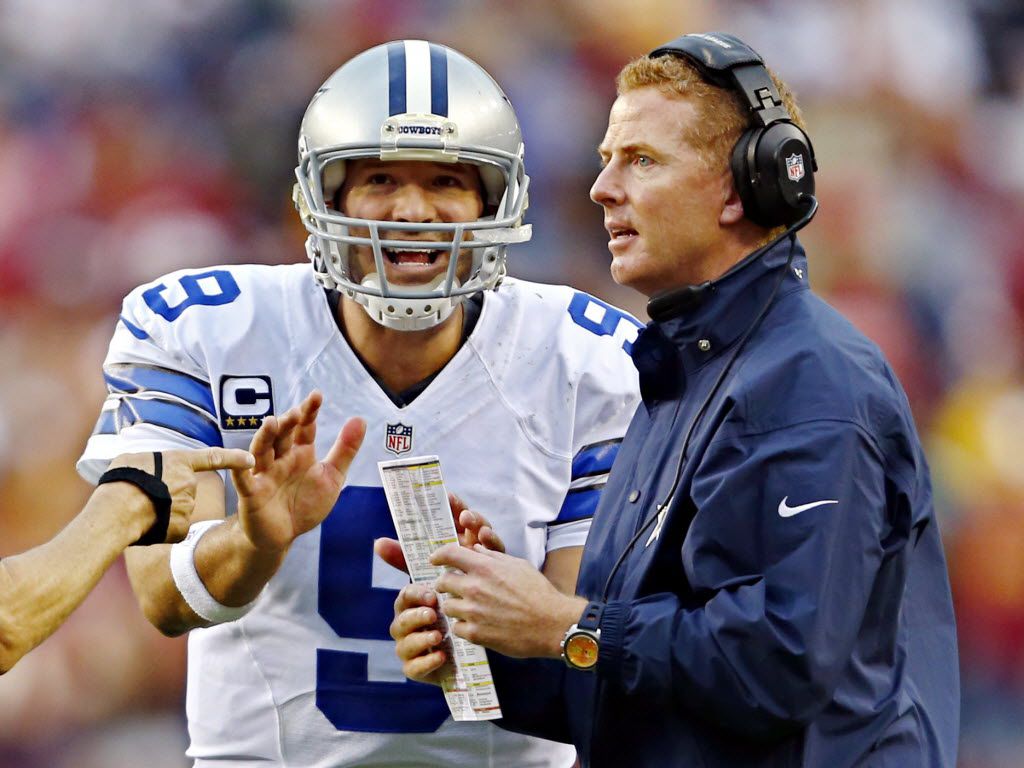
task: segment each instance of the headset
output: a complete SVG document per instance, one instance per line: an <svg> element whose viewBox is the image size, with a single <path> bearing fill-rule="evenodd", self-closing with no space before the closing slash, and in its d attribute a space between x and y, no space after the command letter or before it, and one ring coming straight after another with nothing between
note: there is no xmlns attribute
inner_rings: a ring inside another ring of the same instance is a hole
<svg viewBox="0 0 1024 768"><path fill-rule="evenodd" d="M606 579L601 600L606 601L613 578L629 553L652 524L666 515L674 500L682 474L691 438L698 423L724 382L743 348L759 327L771 306L791 266L795 250L795 234L812 220L818 209L813 175L818 169L811 141L804 131L794 124L760 55L734 35L718 32L685 35L649 52L649 59L674 54L686 58L710 84L738 93L749 108L753 124L743 133L733 149L730 162L735 186L743 205L745 217L766 228L787 227L781 234L740 261L717 279L666 291L650 298L647 308L652 320L665 320L696 308L714 291L719 282L757 260L768 250L787 237L793 238L789 255L766 301L740 339L688 426L679 456L673 483L662 501L625 546Z"/></svg>

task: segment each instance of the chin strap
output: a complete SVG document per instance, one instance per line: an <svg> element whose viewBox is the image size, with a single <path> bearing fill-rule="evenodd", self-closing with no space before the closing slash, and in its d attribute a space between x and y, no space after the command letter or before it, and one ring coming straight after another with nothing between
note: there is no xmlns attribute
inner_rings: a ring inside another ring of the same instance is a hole
<svg viewBox="0 0 1024 768"><path fill-rule="evenodd" d="M445 297L419 298L395 297L386 298L352 290L344 290L345 295L359 303L373 320L386 327L406 331L424 330L438 325L446 321L465 297L464 295ZM362 280L361 285L370 288L379 290L380 286L377 274L372 272ZM431 283L421 287L433 290L446 281L446 275L440 274ZM454 290L461 286L457 278L453 283Z"/></svg>

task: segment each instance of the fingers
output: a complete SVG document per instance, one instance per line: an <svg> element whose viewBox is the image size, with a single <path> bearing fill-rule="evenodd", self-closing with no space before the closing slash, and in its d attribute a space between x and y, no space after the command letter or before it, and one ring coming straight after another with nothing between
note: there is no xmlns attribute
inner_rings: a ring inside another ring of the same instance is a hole
<svg viewBox="0 0 1024 768"><path fill-rule="evenodd" d="M475 569L480 567L487 561L487 554L475 548L471 549L452 542L439 548L430 556L430 561L433 565L454 567L466 573L470 573Z"/></svg>
<svg viewBox="0 0 1024 768"><path fill-rule="evenodd" d="M408 678L419 682L441 684L438 680L438 673L447 661L447 656L443 650L438 649L408 660L403 660L403 672Z"/></svg>
<svg viewBox="0 0 1024 768"><path fill-rule="evenodd" d="M440 617L436 607L436 594L422 585L410 584L400 592L395 604L396 614L390 628L391 637L396 641L396 653L403 664L403 672L408 678L424 682L436 682L436 673L447 661L447 656L441 646L445 638L440 627ZM433 607L424 605L423 602L433 602Z"/></svg>
<svg viewBox="0 0 1024 768"><path fill-rule="evenodd" d="M468 510L468 507L464 501L454 493L448 492L448 498L454 519L458 522L463 511Z"/></svg>
<svg viewBox="0 0 1024 768"><path fill-rule="evenodd" d="M169 451L164 454L165 461L182 461L192 470L197 472L227 469L247 469L255 466L255 458L247 451L239 449L228 449L215 447L191 451Z"/></svg>
<svg viewBox="0 0 1024 768"><path fill-rule="evenodd" d="M313 390L298 407L298 421L294 439L299 444L311 445L315 442L316 432L316 419L323 401L323 397L319 390Z"/></svg>
<svg viewBox="0 0 1024 768"><path fill-rule="evenodd" d="M398 570L408 573L408 569L406 561L400 545L397 540L389 538L379 538L374 543L374 551L382 560Z"/></svg>
<svg viewBox="0 0 1024 768"><path fill-rule="evenodd" d="M478 534L479 542L485 547L490 550L503 553L506 551L505 546L502 540L490 526L486 525L480 529Z"/></svg>
<svg viewBox="0 0 1024 768"><path fill-rule="evenodd" d="M437 605L437 597L433 590L421 584L414 584L407 585L400 590L394 605L394 610L396 615L408 609L416 607L424 607L436 609Z"/></svg>
<svg viewBox="0 0 1024 768"><path fill-rule="evenodd" d="M265 418L260 427L254 435L249 449L255 460L254 471L258 473L266 471L273 462L275 453L274 449L275 443L281 430L281 420L277 417L272 415Z"/></svg>
<svg viewBox="0 0 1024 768"><path fill-rule="evenodd" d="M346 474L365 437L366 429L366 423L364 419L358 417L349 419L343 426L336 440L325 459L325 463L329 464L342 474Z"/></svg>

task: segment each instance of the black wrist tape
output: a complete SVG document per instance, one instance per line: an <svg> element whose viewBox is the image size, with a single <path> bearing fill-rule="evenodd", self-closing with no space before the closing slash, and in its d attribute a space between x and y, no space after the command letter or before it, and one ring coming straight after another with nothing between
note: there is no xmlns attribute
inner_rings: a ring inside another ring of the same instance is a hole
<svg viewBox="0 0 1024 768"><path fill-rule="evenodd" d="M165 543L169 525L172 500L168 487L161 479L140 469L132 467L118 467L107 471L99 478L97 485L121 481L131 483L140 489L150 500L153 505L156 516L156 520L147 532L131 545L140 546Z"/></svg>

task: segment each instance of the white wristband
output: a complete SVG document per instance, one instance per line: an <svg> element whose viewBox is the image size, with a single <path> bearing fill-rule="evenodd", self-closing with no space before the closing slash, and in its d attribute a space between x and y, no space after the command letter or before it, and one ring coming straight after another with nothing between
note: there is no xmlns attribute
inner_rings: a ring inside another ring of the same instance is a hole
<svg viewBox="0 0 1024 768"><path fill-rule="evenodd" d="M207 621L216 624L237 620L249 612L256 600L239 607L226 606L217 601L206 589L196 568L194 558L195 550L200 540L209 530L223 524L226 520L209 520L195 523L191 526L185 539L171 546L170 557L170 568L174 582L183 599L196 614Z"/></svg>

